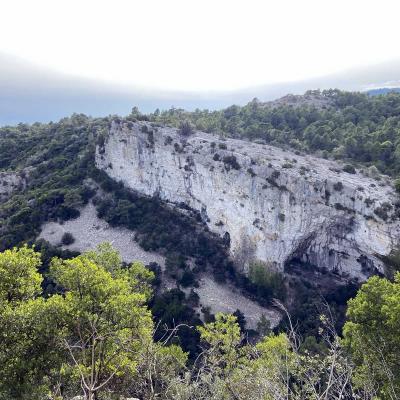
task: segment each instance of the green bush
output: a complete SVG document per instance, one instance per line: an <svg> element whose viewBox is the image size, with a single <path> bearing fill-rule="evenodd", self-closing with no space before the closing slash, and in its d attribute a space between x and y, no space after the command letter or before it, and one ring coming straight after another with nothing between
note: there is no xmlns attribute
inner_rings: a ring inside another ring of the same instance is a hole
<svg viewBox="0 0 400 400"><path fill-rule="evenodd" d="M343 167L343 171L350 174L354 174L356 173L356 169L351 164L347 164Z"/></svg>
<svg viewBox="0 0 400 400"><path fill-rule="evenodd" d="M333 186L333 189L336 191L340 191L338 192L342 191L343 187L343 183L339 181L340 182L336 182Z"/></svg>
<svg viewBox="0 0 400 400"><path fill-rule="evenodd" d="M241 167L236 158L237 157L233 155L223 156L223 161L227 170L231 169L240 170Z"/></svg>
<svg viewBox="0 0 400 400"><path fill-rule="evenodd" d="M394 182L394 184L396 192L400 194L400 178L397 178Z"/></svg>
<svg viewBox="0 0 400 400"><path fill-rule="evenodd" d="M186 137L191 135L194 133L194 129L193 126L190 121L186 120L182 122L181 123L179 127L179 134Z"/></svg>
<svg viewBox="0 0 400 400"><path fill-rule="evenodd" d="M284 283L284 278L282 274L272 269L267 264L260 262L256 262L250 265L249 275L249 279L251 283L255 286L257 295L258 296L265 299L270 300L274 298L284 299L286 294L286 289Z"/></svg>
<svg viewBox="0 0 400 400"><path fill-rule="evenodd" d="M62 237L61 242L62 244L67 246L73 244L75 241L75 239L71 232L65 232Z"/></svg>

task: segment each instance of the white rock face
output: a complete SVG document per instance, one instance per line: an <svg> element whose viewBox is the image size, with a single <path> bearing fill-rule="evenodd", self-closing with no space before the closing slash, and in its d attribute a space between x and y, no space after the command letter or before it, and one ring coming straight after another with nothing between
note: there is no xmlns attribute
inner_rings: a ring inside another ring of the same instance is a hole
<svg viewBox="0 0 400 400"><path fill-rule="evenodd" d="M0 202L5 201L16 191L23 189L25 185L25 180L20 173L9 171L11 172L0 172Z"/></svg>
<svg viewBox="0 0 400 400"><path fill-rule="evenodd" d="M383 271L383 265L378 256L386 255L399 244L400 232L400 223L395 217L397 197L387 177L378 181L361 175L345 173L339 164L309 156L301 156L269 146L231 139L223 141L212 135L198 132L187 138L180 136L175 128L153 127L146 123L113 123L103 147L97 147L96 161L98 168L102 169L111 177L137 192L150 196L157 195L163 200L177 204L182 203L200 212L210 229L229 240L231 253L239 266L247 267L249 261L257 259L283 269L286 262L298 258L322 268L326 268L344 275L363 279L375 270Z"/></svg>

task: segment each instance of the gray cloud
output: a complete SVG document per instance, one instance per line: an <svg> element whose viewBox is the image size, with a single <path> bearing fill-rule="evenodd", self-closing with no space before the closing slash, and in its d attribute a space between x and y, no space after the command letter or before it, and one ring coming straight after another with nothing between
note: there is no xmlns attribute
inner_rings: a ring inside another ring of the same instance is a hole
<svg viewBox="0 0 400 400"><path fill-rule="evenodd" d="M234 104L244 104L255 97L265 101L274 99L290 93L300 94L309 89L318 89L337 88L349 90L361 90L372 87L395 86L400 79L400 61L396 61L347 71L329 76L321 77L306 81L259 86L230 92L204 92L198 93L188 92L154 91L69 76L32 65L20 59L0 53L0 125L22 122L46 121L55 120L75 112L96 116L115 114L126 115L135 105L145 112L150 112L157 108L164 109L174 106L191 110L197 108L215 109Z"/></svg>

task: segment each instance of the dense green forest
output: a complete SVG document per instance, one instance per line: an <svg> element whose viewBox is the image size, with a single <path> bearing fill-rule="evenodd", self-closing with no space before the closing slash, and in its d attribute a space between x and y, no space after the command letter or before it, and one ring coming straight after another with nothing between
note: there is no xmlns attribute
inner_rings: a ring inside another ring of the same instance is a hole
<svg viewBox="0 0 400 400"><path fill-rule="evenodd" d="M15 171L24 182L24 187L0 204L0 286L1 347L0 399L68 398L71 394L90 393L87 384L91 378L98 398L118 398L117 394L148 399L162 398L191 399L330 399L371 398L396 399L399 395L400 346L399 339L400 292L398 274L395 281L374 277L356 294L358 286L352 283L321 295L320 288L296 278L287 280L279 274L268 273L254 265L249 277L238 274L228 255L226 243L208 230L198 214L189 210L184 214L165 205L155 198L142 197L128 190L94 167L95 145L104 140L111 122L120 117L92 118L78 113L56 122L0 127L0 171ZM307 93L324 100L323 105L268 105L255 100L242 107L234 106L218 111L198 110L190 112L174 108L145 115L135 108L126 120L147 120L152 123L172 125L189 132L193 129L289 148L301 153L313 153L322 157L346 160L350 172L352 165L376 169L395 178L400 176L400 93L371 97L364 94L330 90ZM178 282L178 289L160 292L160 267L156 265L126 267L110 248L82 256L36 240L43 223L50 220L62 222L79 216L79 209L91 200L95 204L99 216L114 226L122 226L136 231L136 239L144 249L159 252L166 256L166 273ZM239 309L235 316L214 316L203 310L207 326L203 324L194 310L199 306L195 291L198 274L208 270L218 282L232 281L247 295L263 305L270 305L276 298L285 305L287 289L298 298L288 309L290 315L272 333L267 323L256 333L248 330ZM109 342L93 342L93 321L100 321ZM118 360L105 367L101 359L102 345L105 352L118 352ZM81 294L80 278L93 290ZM36 253L28 248L6 250L26 244L35 246ZM91 371L98 370L104 368L94 384ZM97 361L91 364L88 354L92 349ZM75 321L81 321L85 331L80 333ZM194 261L194 268L189 268L189 259ZM185 294L181 288L188 288L191 294ZM128 308L136 310L134 315L127 312ZM350 300L346 318L346 301ZM395 182L400 192L400 181Z"/></svg>

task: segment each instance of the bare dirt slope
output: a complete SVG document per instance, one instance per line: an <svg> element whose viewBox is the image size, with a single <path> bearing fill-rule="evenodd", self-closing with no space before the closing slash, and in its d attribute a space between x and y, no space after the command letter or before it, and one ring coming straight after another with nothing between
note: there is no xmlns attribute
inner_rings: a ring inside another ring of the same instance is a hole
<svg viewBox="0 0 400 400"><path fill-rule="evenodd" d="M156 262L164 267L165 258L158 254L144 251L134 240L134 232L127 229L111 227L107 222L98 218L94 205L90 202L86 207L81 210L80 217L66 222L62 225L55 222L49 222L43 225L41 233L39 237L49 241L52 245L57 245L61 243L61 238L65 232L71 233L75 239L74 243L68 246L62 246L63 248L82 252L91 249L104 242L108 242L112 244L115 249L119 251L124 261L128 263L135 261L140 261L147 265L151 262Z"/></svg>
<svg viewBox="0 0 400 400"><path fill-rule="evenodd" d="M271 327L275 327L279 322L281 318L280 313L276 310L263 307L241 294L239 290L230 284L220 284L216 282L211 278L205 275L200 281L200 287L196 289L200 299L201 306L209 307L212 313L220 312L229 313L233 313L238 309L243 312L246 318L246 328L255 329L257 328L257 324L263 314L270 321Z"/></svg>

